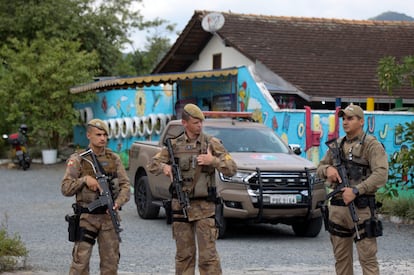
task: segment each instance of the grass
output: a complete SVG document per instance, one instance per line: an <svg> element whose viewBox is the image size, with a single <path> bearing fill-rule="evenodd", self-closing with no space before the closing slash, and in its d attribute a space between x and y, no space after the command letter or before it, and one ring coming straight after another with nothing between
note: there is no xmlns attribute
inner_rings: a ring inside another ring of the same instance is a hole
<svg viewBox="0 0 414 275"><path fill-rule="evenodd" d="M394 198L390 198L382 200L382 205L380 209L379 210L380 213L392 216L396 216L398 217L410 219L414 219L414 197L398 197Z"/></svg>
<svg viewBox="0 0 414 275"><path fill-rule="evenodd" d="M17 262L16 257L25 257L28 255L28 251L25 246L20 237L19 234L16 233L12 236L8 233L6 225L2 224L0 228L0 272L14 270L16 267ZM7 215L6 218L7 221Z"/></svg>

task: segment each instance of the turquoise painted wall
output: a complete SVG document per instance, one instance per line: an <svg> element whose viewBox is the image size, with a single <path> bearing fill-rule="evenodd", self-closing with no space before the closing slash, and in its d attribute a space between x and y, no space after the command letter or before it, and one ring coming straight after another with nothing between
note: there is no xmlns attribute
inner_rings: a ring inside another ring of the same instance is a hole
<svg viewBox="0 0 414 275"><path fill-rule="evenodd" d="M244 67L240 67L238 77L238 98L240 111L246 111L256 113L262 118L262 122L271 128L285 140L288 144L299 144L304 150L306 147L306 110L282 109L275 111L271 109L268 103L268 98L261 93L259 88L247 69ZM396 126L414 120L414 113L410 112L393 112L374 111L370 112L365 112L365 129L367 133L376 136L379 141L383 143L387 152L390 156L395 152L399 151L402 145L400 137L396 136L395 131ZM340 136L344 135L342 127L341 119L335 118L335 110L311 110L310 121L310 127L319 132L319 146L312 146L303 156L317 163L327 150L325 143L329 138L335 128L335 121L339 123L338 127Z"/></svg>
<svg viewBox="0 0 414 275"><path fill-rule="evenodd" d="M87 147L88 143L85 124L92 118L97 118L101 119L107 123L110 129L108 146L120 155L124 163L127 167L128 157L128 151L132 143L137 140L157 140L162 127L170 120L173 113L173 92L174 86L170 85L160 85L135 89L131 88L127 89L113 90L97 93L95 102L74 105L80 111L81 122L74 130L74 143L81 148Z"/></svg>
<svg viewBox="0 0 414 275"><path fill-rule="evenodd" d="M238 104L239 110L251 112L266 125L274 130L287 144L299 144L302 149L302 156L312 161L317 164L324 155L327 149L325 142L332 138L335 131L336 124L339 136L343 136L344 132L342 128L342 119L337 117L335 110L312 110L307 114L306 110L284 109L273 111L268 104L268 98L261 93L259 88L247 69L243 67L239 69L238 80ZM364 128L367 133L376 137L384 146L390 159L395 153L400 151L402 146L408 144L403 144L400 136L396 135L395 130L398 125L403 125L414 120L414 113L410 112L394 112L370 111L365 113L365 123ZM310 147L305 151L307 144L307 137L306 133L307 123L313 132L313 138L309 139L308 144L315 145ZM413 176L409 172L408 181ZM403 189L412 186L408 183Z"/></svg>
<svg viewBox="0 0 414 275"><path fill-rule="evenodd" d="M95 101L87 104L79 104L75 106L81 114L81 122L74 130L74 142L81 147L87 146L88 142L85 136L85 123L92 118L99 118L107 122L110 127L110 136L108 145L111 149L120 154L126 167L128 162L128 149L135 140L158 140L163 127L171 118L174 113L174 107L177 100L176 95L176 84L172 85L162 85L133 89L132 88L99 92ZM237 84L232 86L231 81L222 81L222 89L215 87L220 84L208 81L198 83L192 83L190 88L186 89L184 99L195 99L195 103L201 104L203 98L212 99L215 94L219 95L217 104L227 104L229 99L234 100L236 93L237 97L236 107L232 104L239 111L253 112L254 117L272 129L284 139L288 144L299 144L304 151L306 147L306 122L307 114L306 110L287 109L273 110L269 104L269 95L264 95L246 67L240 67L237 77ZM414 113L406 112L375 112L366 112L365 129L383 143L389 156L400 150L402 145L399 137L395 135L395 127L406 122L411 122L414 118ZM335 119L335 110L310 110L308 117L310 126L314 131L314 140L319 142L319 146L313 146L301 155L317 163L321 159L327 148L325 143L335 127L335 121L338 120L339 135L344 135L340 119Z"/></svg>

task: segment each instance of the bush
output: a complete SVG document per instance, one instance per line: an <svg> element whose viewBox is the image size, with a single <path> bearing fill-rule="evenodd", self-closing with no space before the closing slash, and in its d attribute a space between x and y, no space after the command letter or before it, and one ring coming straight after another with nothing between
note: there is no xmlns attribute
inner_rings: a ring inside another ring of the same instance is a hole
<svg viewBox="0 0 414 275"><path fill-rule="evenodd" d="M405 123L405 125L397 125L396 129L396 133L401 139L404 144L401 147L400 151L394 153L389 162L389 172L388 181L385 186L379 189L376 195L377 201L382 205L378 210L379 213L395 216L403 218L414 219L414 196L410 196L407 192L414 188L414 120L410 123Z"/></svg>
<svg viewBox="0 0 414 275"><path fill-rule="evenodd" d="M385 199L382 201L382 205L380 209L379 210L380 213L403 218L414 219L414 198L412 197L400 197L396 198L390 199Z"/></svg>
<svg viewBox="0 0 414 275"><path fill-rule="evenodd" d="M28 251L25 246L18 234L14 234L14 235L10 237L5 226L1 226L0 231L0 274L2 271L6 271L15 269L17 261L14 256L22 256L24 257L28 255Z"/></svg>

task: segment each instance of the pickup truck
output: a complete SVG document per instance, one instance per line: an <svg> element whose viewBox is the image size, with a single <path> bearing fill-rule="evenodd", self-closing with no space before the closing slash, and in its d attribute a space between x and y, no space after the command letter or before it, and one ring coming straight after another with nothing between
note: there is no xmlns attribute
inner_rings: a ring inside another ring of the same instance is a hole
<svg viewBox="0 0 414 275"><path fill-rule="evenodd" d="M219 238L224 237L227 226L234 222L265 223L276 224L280 223L291 225L294 232L297 236L316 237L320 232L322 225L322 216L318 204L325 200L326 192L323 181L317 178L315 165L310 161L299 156L300 150L291 148L271 129L264 125L247 119L233 118L207 118L203 123L204 132L220 139L237 164L238 169L236 174L229 178L216 171L215 177L218 195L223 198L224 204L223 216L221 222L222 226L219 230ZM138 215L143 219L153 219L158 217L164 201L170 199L170 179L162 174L157 176L148 172L146 166L153 156L162 149L167 138L178 136L183 130L180 120L172 120L165 127L161 134L159 141L137 141L132 144L129 155L129 168L128 172L134 188L134 197Z"/></svg>

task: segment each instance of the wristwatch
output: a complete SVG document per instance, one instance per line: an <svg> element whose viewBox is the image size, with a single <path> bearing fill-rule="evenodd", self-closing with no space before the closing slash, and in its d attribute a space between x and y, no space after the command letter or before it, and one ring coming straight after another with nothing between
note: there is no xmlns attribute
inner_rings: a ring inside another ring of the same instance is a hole
<svg viewBox="0 0 414 275"><path fill-rule="evenodd" d="M354 195L357 196L359 195L359 190L355 187L353 187L352 190Z"/></svg>

